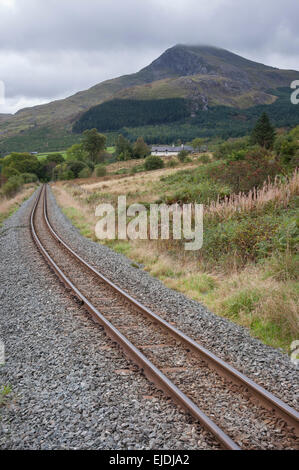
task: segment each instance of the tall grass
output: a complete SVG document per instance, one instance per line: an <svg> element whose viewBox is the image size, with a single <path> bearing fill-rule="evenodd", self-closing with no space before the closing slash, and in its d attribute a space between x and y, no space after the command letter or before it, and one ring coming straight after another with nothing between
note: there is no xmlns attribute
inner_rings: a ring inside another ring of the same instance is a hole
<svg viewBox="0 0 299 470"><path fill-rule="evenodd" d="M220 199L219 196L216 201L212 201L205 207L205 215L215 216L221 219L229 219L234 213L249 212L253 210L259 210L263 209L265 205L271 202L278 206L287 207L290 201L291 197L299 195L299 172L297 168L291 177L282 178L277 176L273 182L268 181L264 183L263 187L259 189L254 188L246 194L245 193L233 194Z"/></svg>

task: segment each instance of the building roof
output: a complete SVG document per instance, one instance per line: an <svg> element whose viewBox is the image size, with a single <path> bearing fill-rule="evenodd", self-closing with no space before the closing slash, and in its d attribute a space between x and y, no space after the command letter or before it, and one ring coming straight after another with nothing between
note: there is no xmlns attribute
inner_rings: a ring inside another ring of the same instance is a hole
<svg viewBox="0 0 299 470"><path fill-rule="evenodd" d="M152 146L151 149L152 152L178 152L178 153L183 150L186 150L191 152L194 151L193 147L187 145L179 146L169 146L166 145L162 146Z"/></svg>

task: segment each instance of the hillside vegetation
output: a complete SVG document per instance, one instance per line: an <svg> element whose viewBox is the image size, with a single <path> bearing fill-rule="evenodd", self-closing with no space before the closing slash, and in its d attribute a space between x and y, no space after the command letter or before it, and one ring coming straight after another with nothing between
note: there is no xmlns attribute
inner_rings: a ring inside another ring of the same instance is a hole
<svg viewBox="0 0 299 470"><path fill-rule="evenodd" d="M190 104L186 100L178 98L172 99L150 100L112 100L92 108L79 119L75 124L73 128L74 132L80 133L87 129L97 128L98 130L105 131L118 130L124 127L131 127L155 124L166 123L183 120L190 115Z"/></svg>
<svg viewBox="0 0 299 470"><path fill-rule="evenodd" d="M299 106L294 106L290 101L290 93L289 88L282 88L271 92L278 98L275 102L269 105L258 105L242 110L226 106L214 106L205 111L200 108L191 118L189 113L185 118L179 117L181 108L177 109L176 113L170 112L169 121L173 116L178 118L176 122L169 123L161 121L160 125L145 125L146 121L151 118L146 109L156 106L157 100L144 100L144 107L139 109L139 114L140 121L136 127L124 120L129 111L132 101L123 100L119 108L121 119L110 101L92 109L82 116L74 128L75 132L86 128L95 127L100 131L116 129L132 141L141 136L150 144L160 142L171 144L179 139L189 141L199 136L205 138L213 139L217 138L226 139L233 137L240 137L249 133L255 122L262 112L266 111L275 127L294 127L299 121ZM173 106L179 106L183 100L172 100ZM191 107L187 100L185 110ZM170 100L158 100L160 102L169 103ZM119 127L121 122L125 123L125 127ZM112 139L116 138L112 135Z"/></svg>

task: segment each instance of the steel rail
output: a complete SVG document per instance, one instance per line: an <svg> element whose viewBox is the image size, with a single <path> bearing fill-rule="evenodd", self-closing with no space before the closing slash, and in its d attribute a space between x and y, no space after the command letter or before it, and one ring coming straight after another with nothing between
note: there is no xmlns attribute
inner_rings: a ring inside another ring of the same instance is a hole
<svg viewBox="0 0 299 470"><path fill-rule="evenodd" d="M75 294L85 305L89 311L104 327L112 338L117 341L131 358L144 370L145 374L177 402L203 424L207 429L213 433L225 448L232 449L240 449L237 445L214 423L160 371L99 312L72 283L64 274L52 259L42 245L36 233L34 226L34 217L36 209L42 194L44 191L43 211L46 224L55 239L82 264L113 289L150 318L165 328L175 337L202 356L211 367L234 382L245 387L262 402L265 407L273 410L298 432L299 415L297 411L241 373L205 348L200 345L136 300L94 268L69 247L54 230L49 221L47 210L47 187L41 189L31 214L31 230L33 238L41 252L65 285L72 290Z"/></svg>
<svg viewBox="0 0 299 470"><path fill-rule="evenodd" d="M46 197L44 203L45 219L49 229L58 242L62 244L76 259L112 288L119 294L136 307L143 313L163 327L167 329L175 338L181 341L198 354L200 354L207 363L215 370L223 376L231 380L238 385L245 386L267 409L274 410L276 414L285 420L289 425L295 429L297 435L299 435L299 413L293 408L274 395L229 364L224 361L207 349L202 346L162 318L143 305L137 300L98 271L81 257L65 243L62 239L55 231L49 222L47 210Z"/></svg>
<svg viewBox="0 0 299 470"><path fill-rule="evenodd" d="M48 263L66 287L72 290L76 297L80 299L86 308L92 315L104 328L110 338L117 342L131 359L143 370L144 374L177 403L201 423L208 431L212 433L225 449L232 450L240 450L240 447L227 435L194 403L174 384L140 351L118 330L100 312L80 291L62 271L43 246L36 232L34 221L35 212L42 194L46 190L42 188L40 191L31 213L30 222L30 226L33 239L42 254Z"/></svg>

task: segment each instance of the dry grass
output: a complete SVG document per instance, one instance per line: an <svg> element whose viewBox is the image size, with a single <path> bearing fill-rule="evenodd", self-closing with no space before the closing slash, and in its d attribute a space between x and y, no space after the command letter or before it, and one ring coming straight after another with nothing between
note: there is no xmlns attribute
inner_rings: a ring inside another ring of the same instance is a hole
<svg viewBox="0 0 299 470"><path fill-rule="evenodd" d="M84 204L80 199L73 196L64 187L56 185L52 185L52 189L55 195L57 201L60 207L62 207L66 215L71 218L75 226L79 228L84 236L94 239L95 227L96 222L93 211Z"/></svg>
<svg viewBox="0 0 299 470"><path fill-rule="evenodd" d="M15 211L24 201L30 197L36 188L36 184L26 184L21 191L11 198L0 198L0 224Z"/></svg>
<svg viewBox="0 0 299 470"><path fill-rule="evenodd" d="M270 202L280 206L287 207L291 197L295 195L299 195L299 173L297 168L292 176L283 181L277 177L273 183L269 182L265 183L262 189L258 190L254 189L247 194L242 193L231 195L220 201L211 202L205 210L206 214L215 215L222 219L226 219L236 212L248 212L254 210L261 210L264 206Z"/></svg>
<svg viewBox="0 0 299 470"><path fill-rule="evenodd" d="M82 188L88 191L97 190L105 190L105 192L112 191L117 194L126 194L126 190L132 192L138 190L139 192L142 187L148 183L154 182L158 180L163 176L167 176L173 174L179 170L186 169L190 169L198 167L198 164L190 164L184 165L180 165L174 168L169 168L139 173L134 175L122 175L121 179L117 174L114 178L112 177L103 179L97 182L89 182L89 180L82 180L81 185Z"/></svg>

